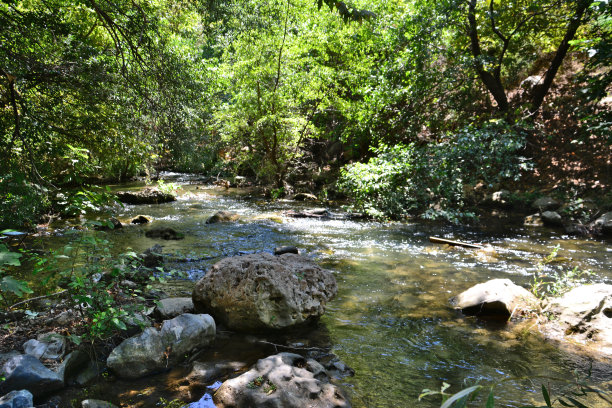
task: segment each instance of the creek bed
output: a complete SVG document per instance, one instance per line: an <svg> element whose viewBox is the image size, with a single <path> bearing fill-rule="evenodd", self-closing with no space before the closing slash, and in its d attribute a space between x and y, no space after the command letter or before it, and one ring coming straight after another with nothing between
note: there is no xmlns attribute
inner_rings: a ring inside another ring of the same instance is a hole
<svg viewBox="0 0 612 408"><path fill-rule="evenodd" d="M153 224L130 226L105 233L116 251L132 250L140 252L158 243L163 244L163 252L193 261L170 262L165 266L183 271L189 279L172 285L176 294L189 293L193 281L201 277L209 266L226 256L272 250L276 247L294 244L303 253L335 272L339 292L316 327L308 332L282 334L275 341L297 342L311 347L328 347L356 372L355 376L342 379L339 384L348 391L354 407L439 407L439 399L432 397L416 401L423 388L439 389L443 381L451 384L450 393L460 390L465 381L471 385L476 381L486 386L504 382L494 391L500 406L517 407L540 399L541 383L552 385L554 395L564 384L552 378L571 379L575 369L584 374L591 368L591 381L597 383L611 381L610 366L568 353L513 325L492 325L464 317L450 309L448 299L475 284L494 278L507 278L527 287L538 262L560 244L559 257L571 259L567 266L591 269L601 282L612 282L612 249L610 241L572 238L550 229L523 227L518 218L488 220L475 227L456 226L422 221L407 223L381 223L369 221L295 219L282 216L283 211L306 209L317 205L287 201L269 202L253 196L246 190L207 187L196 183L184 183L178 201L156 205L125 206L119 216L122 221L141 213L152 216ZM135 381L107 381L103 378L88 388L86 396L141 407L155 406L160 398L197 401L204 395L181 387L181 379L187 372L187 367L178 367L167 373ZM252 343L253 338L225 333L214 347L197 357L203 361L237 359L250 364L276 351L269 345ZM430 244L429 236L492 244L499 250L494 257L475 251ZM152 227L170 227L185 234L185 240L161 241L145 237L145 232ZM220 209L240 213L241 219L234 223L205 224L207 218ZM85 397L82 389L66 389L62 394L64 401ZM62 238L44 238L47 246L61 245ZM141 188L137 185L121 185L114 189ZM204 398L198 407L212 406Z"/></svg>

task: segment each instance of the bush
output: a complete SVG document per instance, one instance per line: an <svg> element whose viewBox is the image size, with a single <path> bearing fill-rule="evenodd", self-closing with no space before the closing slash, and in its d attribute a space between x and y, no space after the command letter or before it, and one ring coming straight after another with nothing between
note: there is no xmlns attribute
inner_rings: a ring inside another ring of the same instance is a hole
<svg viewBox="0 0 612 408"><path fill-rule="evenodd" d="M467 210L465 186L480 183L492 186L507 180L519 180L522 169L529 167L529 161L518 154L525 144L525 135L514 130L505 123L492 122L481 128L468 127L440 142L418 147L414 144L390 146L383 145L373 150L376 156L365 163L351 164L342 169L339 188L353 199L357 208L377 218L402 218L412 215L420 215L426 218L442 217L455 222L474 215Z"/></svg>
<svg viewBox="0 0 612 408"><path fill-rule="evenodd" d="M49 201L47 197L48 192L46 188L40 185L28 181L24 174L16 172L10 172L4 175L0 175L0 228L15 228L26 227L36 223L41 214L49 209Z"/></svg>

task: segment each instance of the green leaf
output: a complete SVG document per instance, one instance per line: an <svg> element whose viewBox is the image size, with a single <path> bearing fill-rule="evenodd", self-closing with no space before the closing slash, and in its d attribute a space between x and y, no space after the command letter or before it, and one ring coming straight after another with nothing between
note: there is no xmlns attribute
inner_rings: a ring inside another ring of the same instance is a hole
<svg viewBox="0 0 612 408"><path fill-rule="evenodd" d="M6 246L0 244L0 265L4 265L19 266L21 265L19 258L23 255L19 253L10 252Z"/></svg>
<svg viewBox="0 0 612 408"><path fill-rule="evenodd" d="M574 404L575 407L580 408L588 408L587 406L578 401L573 398L569 397L566 397L570 402Z"/></svg>
<svg viewBox="0 0 612 408"><path fill-rule="evenodd" d="M479 390L482 386L477 385L465 389L451 396L441 407L442 408L449 408L457 401Z"/></svg>
<svg viewBox="0 0 612 408"><path fill-rule="evenodd" d="M13 292L16 296L21 297L25 294L33 292L28 286L27 282L17 280L10 276L4 276L0 281L0 290L3 292Z"/></svg>
<svg viewBox="0 0 612 408"><path fill-rule="evenodd" d="M494 403L495 399L494 398L493 389L491 389L486 403L486 408L494 408Z"/></svg>
<svg viewBox="0 0 612 408"><path fill-rule="evenodd" d="M545 401L547 405L547 407L552 407L552 405L550 399L549 393L544 384L542 384L542 394Z"/></svg>
<svg viewBox="0 0 612 408"><path fill-rule="evenodd" d="M127 328L127 327L124 322L115 317L111 320L114 325L118 328L122 330L126 330Z"/></svg>

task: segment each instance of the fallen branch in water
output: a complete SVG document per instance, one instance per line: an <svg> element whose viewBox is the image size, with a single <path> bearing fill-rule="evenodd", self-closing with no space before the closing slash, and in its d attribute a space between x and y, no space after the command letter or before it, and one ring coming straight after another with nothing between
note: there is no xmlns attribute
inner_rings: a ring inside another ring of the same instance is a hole
<svg viewBox="0 0 612 408"><path fill-rule="evenodd" d="M429 240L431 243L444 244L445 244L453 246L458 246L468 248L481 249L485 247L481 244L475 244L457 241L450 240L436 237L431 237L430 235Z"/></svg>

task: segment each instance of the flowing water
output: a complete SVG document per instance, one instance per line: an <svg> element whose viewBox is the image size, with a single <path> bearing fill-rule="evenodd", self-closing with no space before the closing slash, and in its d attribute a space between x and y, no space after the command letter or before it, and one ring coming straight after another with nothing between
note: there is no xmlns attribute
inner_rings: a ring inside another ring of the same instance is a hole
<svg viewBox="0 0 612 408"><path fill-rule="evenodd" d="M125 206L118 218L126 220L137 214L146 214L154 218L154 223L105 232L118 251L130 248L138 252L161 242L164 253L183 258L183 262L170 262L166 266L184 271L190 279L169 285L171 293L189 295L194 280L202 276L210 265L226 256L272 250L277 246L293 245L335 274L340 291L317 326L307 333L282 332L273 342L299 343L307 347L327 347L355 371L355 375L338 381L348 391L354 407L439 407L440 398L417 399L423 388L439 389L443 382L451 384L451 393L460 390L464 383L490 386L502 382L496 389L497 406L517 407L540 398L541 383L550 384L555 394L564 386L558 379L572 379L574 369L584 375L590 368L592 381L599 384L612 380L610 366L562 350L517 324L490 325L462 316L450 308L448 299L475 284L494 278L509 278L519 285L529 286L536 263L560 244L559 257L568 258L566 268L576 266L594 271L598 281L611 282L612 246L611 241L571 238L549 229L523 227L518 219L489 220L478 227L464 227L418 221L413 223L381 223L369 221L294 219L283 216L283 211L308 208L308 204L285 201L269 202L250 195L248 191L221 189L192 182L184 184L177 202L157 205ZM207 389L190 390L182 379L189 367L179 367L169 372L135 381L100 381L87 389L86 396L120 402L126 406L155 406L160 397L170 400L177 397L198 401ZM201 361L231 359L250 363L275 352L274 348L248 336L222 333L214 346L197 357ZM430 244L429 235L491 244L498 250L496 255ZM171 227L185 234L185 239L178 241L162 241L146 238L144 234L151 227ZM229 210L242 215L236 223L204 224L208 217L218 210ZM82 398L83 391L69 390L64 393L67 400L72 393ZM203 398L198 407L210 406L211 402ZM141 187L121 185L121 189Z"/></svg>

